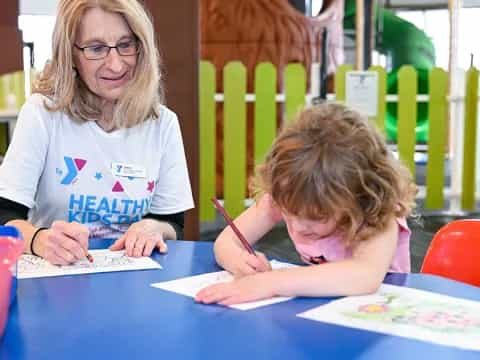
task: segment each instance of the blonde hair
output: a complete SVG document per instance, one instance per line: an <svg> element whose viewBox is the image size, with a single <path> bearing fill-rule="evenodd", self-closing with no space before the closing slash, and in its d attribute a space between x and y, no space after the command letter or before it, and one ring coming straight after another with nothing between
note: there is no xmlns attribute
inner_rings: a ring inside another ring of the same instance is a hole
<svg viewBox="0 0 480 360"><path fill-rule="evenodd" d="M137 0L60 0L58 4L56 22L53 34L52 53L52 58L35 82L33 92L40 93L50 98L54 102L44 106L51 111L64 111L74 119L86 121L100 119L102 115L101 100L91 92L83 81L76 73L74 69L73 52L77 31L83 16L88 9L97 7L107 12L120 14L124 18L139 44L139 52L137 56L137 62L133 77L124 94L116 103L112 121L115 128L131 127L151 117L158 118L158 105L163 101L160 71L160 58L155 41L155 35L152 22L146 11Z"/></svg>
<svg viewBox="0 0 480 360"><path fill-rule="evenodd" d="M342 233L346 246L351 246L384 229L390 218L408 216L414 207L416 188L409 171L398 161L390 153L383 138L370 122L358 113L342 105L333 103L327 103L302 110L294 122L282 130L267 156L264 164L257 168L257 187L260 192L270 193L274 201L282 210L300 217L315 220L337 219L337 229Z"/></svg>

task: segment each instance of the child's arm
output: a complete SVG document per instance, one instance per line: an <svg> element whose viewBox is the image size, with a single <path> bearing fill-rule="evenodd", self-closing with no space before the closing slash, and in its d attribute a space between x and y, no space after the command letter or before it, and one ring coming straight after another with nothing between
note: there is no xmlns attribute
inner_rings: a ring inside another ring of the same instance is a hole
<svg viewBox="0 0 480 360"><path fill-rule="evenodd" d="M221 233L216 240L214 246L215 256L218 264L236 276L241 276L258 272L271 270L270 264L262 253L256 252L257 256L249 254L243 246L229 225ZM280 219L275 213L270 196L265 194L259 201L246 210L238 217L234 221L236 226L250 244L254 244L274 226Z"/></svg>
<svg viewBox="0 0 480 360"><path fill-rule="evenodd" d="M250 275L232 282L214 285L201 290L197 295L196 300L205 303L219 303L225 305L243 302L258 300L275 296L342 296L368 294L376 291L382 282L388 270L396 249L398 234L398 225L393 217L385 230L360 244L355 250L352 258L341 261L305 267L293 268Z"/></svg>
<svg viewBox="0 0 480 360"><path fill-rule="evenodd" d="M367 294L375 292L383 281L393 259L397 247L398 235L398 225L395 218L391 218L385 230L369 239L362 242L354 249L352 258L336 262L327 263L315 266L296 268L273 275L269 281L275 282L274 291L275 295L296 296L342 296Z"/></svg>

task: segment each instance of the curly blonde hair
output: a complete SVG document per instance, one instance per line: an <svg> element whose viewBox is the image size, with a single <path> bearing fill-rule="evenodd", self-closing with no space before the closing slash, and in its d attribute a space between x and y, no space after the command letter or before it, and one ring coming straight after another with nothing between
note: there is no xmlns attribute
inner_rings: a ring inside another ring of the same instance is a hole
<svg viewBox="0 0 480 360"><path fill-rule="evenodd" d="M32 92L43 94L50 98L54 102L44 105L51 111L64 111L73 118L80 121L97 120L102 117L102 105L100 99L90 91L83 81L74 70L73 49L78 28L85 12L91 8L100 8L107 12L120 14L126 21L139 44L139 52L133 78L121 99L117 100L112 121L115 128L133 127L151 117L158 118L159 104L163 101L160 71L160 57L156 46L154 29L151 19L141 4L136 0L60 0L58 4L56 22L54 29L52 43L52 58L37 78L34 84Z"/></svg>
<svg viewBox="0 0 480 360"><path fill-rule="evenodd" d="M408 216L414 207L415 196L417 189L407 168L394 158L388 149L382 136L370 122L357 112L337 103L327 103L305 109L297 116L296 120L281 131L268 154L264 163L257 168L256 186L259 193L269 193L279 208L291 214L307 219L324 221L334 217L338 219L337 228L343 235L346 246L351 246L383 230L392 216L403 217Z"/></svg>

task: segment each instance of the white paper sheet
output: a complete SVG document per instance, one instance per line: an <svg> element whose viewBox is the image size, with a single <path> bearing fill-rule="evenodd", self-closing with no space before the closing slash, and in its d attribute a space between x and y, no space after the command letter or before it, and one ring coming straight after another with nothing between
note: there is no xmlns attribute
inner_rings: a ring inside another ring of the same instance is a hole
<svg viewBox="0 0 480 360"><path fill-rule="evenodd" d="M383 284L377 292L371 295L346 297L298 314L299 317L339 325L430 342L438 344L480 351L480 302L462 299L411 288Z"/></svg>
<svg viewBox="0 0 480 360"><path fill-rule="evenodd" d="M133 270L156 269L161 269L162 267L152 259L148 257L135 258L126 256L123 251L97 250L90 250L89 252L95 261L91 264L87 259L81 260L74 264L65 266L53 265L39 257L31 255L22 255L17 264L17 277L20 279L57 276L82 274Z"/></svg>
<svg viewBox="0 0 480 360"><path fill-rule="evenodd" d="M194 298L199 291L207 286L223 282L228 282L233 280L233 276L227 271L218 271L220 272L215 272L198 275L165 282L153 283L151 286L161 289L174 292L179 294L188 296ZM230 307L241 310L248 310L259 307L289 300L292 297L274 297L274 298L251 302L241 304L231 305ZM298 266L291 264L273 260L270 262L273 269L279 269Z"/></svg>

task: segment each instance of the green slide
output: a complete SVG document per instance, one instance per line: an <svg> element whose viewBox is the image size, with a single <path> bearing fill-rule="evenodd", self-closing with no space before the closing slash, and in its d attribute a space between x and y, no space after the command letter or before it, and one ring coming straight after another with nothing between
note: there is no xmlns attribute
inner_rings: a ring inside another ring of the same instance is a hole
<svg viewBox="0 0 480 360"><path fill-rule="evenodd" d="M387 69L388 73L387 82L387 92L390 94L397 94L397 72L402 65L412 65L416 70L418 74L418 94L428 94L428 74L435 64L435 49L431 39L421 30L411 23L402 19L394 14L392 11L375 6L374 10L375 14L375 23L379 18L383 25L383 30L375 44L375 49L380 53L387 57ZM426 142L428 131L428 111L426 103L419 103L417 111L417 117L416 136L417 142ZM388 139L392 140L396 140L397 130L397 107L395 103L388 103L386 114L386 130ZM355 0L345 0L345 6L344 29L355 30Z"/></svg>

